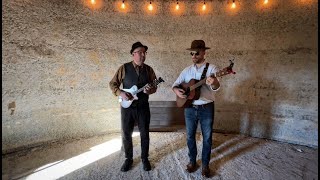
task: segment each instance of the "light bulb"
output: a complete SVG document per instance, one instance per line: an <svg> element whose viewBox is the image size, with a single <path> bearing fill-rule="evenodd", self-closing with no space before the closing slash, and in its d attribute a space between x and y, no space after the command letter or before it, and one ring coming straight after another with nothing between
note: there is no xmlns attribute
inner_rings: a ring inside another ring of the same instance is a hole
<svg viewBox="0 0 320 180"><path fill-rule="evenodd" d="M233 1L231 8L234 8L232 9L236 8L236 6L235 1Z"/></svg>
<svg viewBox="0 0 320 180"><path fill-rule="evenodd" d="M177 1L176 10L180 10L178 9L180 8L179 5Z"/></svg>
<svg viewBox="0 0 320 180"><path fill-rule="evenodd" d="M124 0L121 5L121 8L124 9L125 9L125 5Z"/></svg>
<svg viewBox="0 0 320 180"><path fill-rule="evenodd" d="M205 11L206 9L206 5L204 0L204 3L202 7L202 10Z"/></svg>
<svg viewBox="0 0 320 180"><path fill-rule="evenodd" d="M205 3L202 7L202 10L205 11L206 10L206 6Z"/></svg>
<svg viewBox="0 0 320 180"><path fill-rule="evenodd" d="M267 4L268 2L268 0L264 0L264 4Z"/></svg>
<svg viewBox="0 0 320 180"><path fill-rule="evenodd" d="M151 12L153 9L153 7L150 0L150 3L148 7L148 8Z"/></svg>
<svg viewBox="0 0 320 180"><path fill-rule="evenodd" d="M91 4L96 4L96 1L95 0L91 0Z"/></svg>

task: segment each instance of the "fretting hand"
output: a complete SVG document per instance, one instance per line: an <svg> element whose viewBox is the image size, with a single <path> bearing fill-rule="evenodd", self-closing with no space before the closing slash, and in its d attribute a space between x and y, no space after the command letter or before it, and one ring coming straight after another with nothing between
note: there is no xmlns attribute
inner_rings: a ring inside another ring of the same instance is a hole
<svg viewBox="0 0 320 180"><path fill-rule="evenodd" d="M206 83L206 84L211 86L212 85L215 83L216 79L216 77L214 76L209 76L208 78L207 76Z"/></svg>
<svg viewBox="0 0 320 180"><path fill-rule="evenodd" d="M215 90L219 88L220 86L219 80L213 75L209 77L207 77L206 82L207 85L211 86L212 89Z"/></svg>
<svg viewBox="0 0 320 180"><path fill-rule="evenodd" d="M150 85L149 83L144 89L143 92L146 94L153 94L155 91L155 87Z"/></svg>

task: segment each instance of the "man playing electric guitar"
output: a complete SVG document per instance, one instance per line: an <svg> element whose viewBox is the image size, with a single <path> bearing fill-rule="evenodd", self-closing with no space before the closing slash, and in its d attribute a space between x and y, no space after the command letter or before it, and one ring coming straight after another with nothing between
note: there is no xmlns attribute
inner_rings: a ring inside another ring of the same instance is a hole
<svg viewBox="0 0 320 180"><path fill-rule="evenodd" d="M135 42L132 46L130 53L132 57L133 61L123 64L118 70L109 84L112 91L115 96L121 96L122 99L127 101L134 99L131 93L120 89L120 85L122 84L124 89L128 89L136 85L138 89L144 87L142 92L136 94L138 98L137 100L133 101L131 105L127 108L121 107L121 119L122 141L123 146L125 154L125 160L120 170L123 172L130 170L133 162L133 152L132 135L135 123L137 123L140 132L141 142L141 157L144 171L148 171L152 169L148 159L149 151L149 130L150 120L149 95L155 93L157 89L157 86L150 86L153 80L157 79L154 70L148 65L144 63L146 58L148 47L144 45L139 42Z"/></svg>
<svg viewBox="0 0 320 180"><path fill-rule="evenodd" d="M162 82L164 82L164 81L160 76L159 78L154 80L151 84L147 84L139 89L138 88L136 85L133 86L129 89L123 89L120 91L124 91L126 93L130 93L127 95L134 98L127 99L123 99L123 97L121 96L119 96L119 101L121 105L123 108L127 108L130 107L134 100L138 100L138 98L137 94L139 94L142 90L145 93L147 93L147 89L152 89L154 85L155 86L156 86Z"/></svg>

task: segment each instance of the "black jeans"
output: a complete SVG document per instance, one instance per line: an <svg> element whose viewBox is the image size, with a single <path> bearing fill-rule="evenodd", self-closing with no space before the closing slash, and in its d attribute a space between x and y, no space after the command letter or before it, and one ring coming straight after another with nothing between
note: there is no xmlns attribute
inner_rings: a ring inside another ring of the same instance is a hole
<svg viewBox="0 0 320 180"><path fill-rule="evenodd" d="M121 106L121 123L122 139L122 143L125 153L125 158L133 159L133 150L132 135L135 123L136 122L137 122L140 134L141 144L141 159L145 159L148 158L149 148L149 140L150 142L149 134L150 116L150 112L149 103L144 103L142 104L138 104L133 106L133 105L128 108L122 108Z"/></svg>

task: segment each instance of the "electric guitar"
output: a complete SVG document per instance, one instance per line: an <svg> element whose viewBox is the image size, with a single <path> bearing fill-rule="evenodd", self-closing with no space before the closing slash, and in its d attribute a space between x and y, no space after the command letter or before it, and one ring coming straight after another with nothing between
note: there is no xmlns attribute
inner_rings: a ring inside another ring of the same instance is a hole
<svg viewBox="0 0 320 180"><path fill-rule="evenodd" d="M206 83L206 79L208 78L203 78L205 79L199 80L192 79L187 83L181 83L178 87L184 90L185 91L184 95L188 96L185 98L181 98L177 96L176 97L176 101L177 107L182 107L184 108L190 106L193 101L199 99L200 95L200 89L202 85ZM229 66L224 68L216 73L215 77L220 77L229 74L236 74L232 69L232 68L234 64L230 59L230 64Z"/></svg>
<svg viewBox="0 0 320 180"><path fill-rule="evenodd" d="M138 89L136 85L133 86L129 89L121 89L124 91L130 93L133 97L133 99L131 100L124 100L120 95L119 97L119 101L121 105L123 108L127 108L130 107L130 106L134 100L138 100L137 94L142 91L144 90L144 88L149 84L147 84L142 87L143 88ZM164 82L164 81L160 76L159 78L154 80L150 85L152 86L156 86L162 82Z"/></svg>

